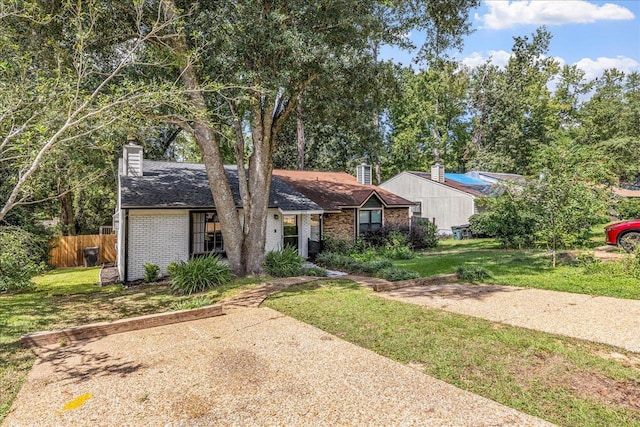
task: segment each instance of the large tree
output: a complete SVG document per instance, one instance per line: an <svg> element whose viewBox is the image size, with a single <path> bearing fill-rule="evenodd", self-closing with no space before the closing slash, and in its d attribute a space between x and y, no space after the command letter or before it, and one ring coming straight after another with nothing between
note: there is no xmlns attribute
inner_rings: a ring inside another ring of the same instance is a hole
<svg viewBox="0 0 640 427"><path fill-rule="evenodd" d="M225 239L225 248L233 271L240 275L258 273L262 270L268 202L276 139L287 119L295 110L302 95L320 82L332 78L344 63L373 57L372 46L401 41L404 30L412 26L432 28L439 37L449 33L454 40L459 40L461 29L465 27L469 9L476 0L460 0L441 2L407 0L384 3L370 0L346 0L326 2L249 0L241 2L190 3L178 1L167 1L166 15L170 20L183 15L182 24L174 28L178 36L158 41L157 46L171 51L178 63L174 78L179 78L189 94L189 102L193 115L173 120L194 135L202 154ZM221 148L227 144L229 135L235 136L233 141L243 209L238 214L226 176ZM210 90L210 82L219 82L230 89ZM462 17L460 23L453 26L447 18Z"/></svg>
<svg viewBox="0 0 640 427"><path fill-rule="evenodd" d="M545 28L540 28L530 37L514 37L513 53L504 69L488 62L473 71L470 94L474 126L472 139L475 157L470 166L474 168L481 168L502 172L527 173L535 153L550 143L556 115L551 102L551 95L548 84L558 71L558 65L553 59L546 56L552 35Z"/></svg>

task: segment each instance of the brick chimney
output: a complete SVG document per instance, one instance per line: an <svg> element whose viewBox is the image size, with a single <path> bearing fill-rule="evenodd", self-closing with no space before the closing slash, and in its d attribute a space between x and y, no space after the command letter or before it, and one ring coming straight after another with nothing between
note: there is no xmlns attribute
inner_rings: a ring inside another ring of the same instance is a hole
<svg viewBox="0 0 640 427"><path fill-rule="evenodd" d="M141 146L133 144L128 144L123 147L123 165L124 169L123 174L125 176L143 176L143 149Z"/></svg>

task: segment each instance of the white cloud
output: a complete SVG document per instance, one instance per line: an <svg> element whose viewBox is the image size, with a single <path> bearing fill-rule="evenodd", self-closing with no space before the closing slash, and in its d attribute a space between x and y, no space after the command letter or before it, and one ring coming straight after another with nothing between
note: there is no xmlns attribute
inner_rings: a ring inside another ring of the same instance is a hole
<svg viewBox="0 0 640 427"><path fill-rule="evenodd" d="M619 5L609 3L601 5L597 5L584 0L561 1L557 0L522 0L518 1L488 0L486 2L489 12L481 16L476 14L475 19L482 22L482 28L494 29L496 30L510 28L520 24L547 25L557 25L575 23L591 23L602 20L629 20L634 19L634 14L628 9Z"/></svg>
<svg viewBox="0 0 640 427"><path fill-rule="evenodd" d="M512 54L506 51L502 50L493 50L489 51L487 57L477 51L473 53L468 57L462 59L461 63L466 66L472 68L479 67L477 66L484 64L490 57L492 63L500 67L503 67L507 65L508 61Z"/></svg>
<svg viewBox="0 0 640 427"><path fill-rule="evenodd" d="M614 58L600 57L595 60L588 58L584 58L576 62L577 67L585 72L585 78L589 81L602 75L604 70L614 68L627 74L636 71L640 71L640 63L634 59L622 56L618 56Z"/></svg>
<svg viewBox="0 0 640 427"><path fill-rule="evenodd" d="M608 69L615 68L627 74L636 71L640 71L640 63L632 58L621 56L612 58L604 57L599 57L594 60L590 58L584 58L576 62L577 67L585 72L585 79L590 80L602 76L604 70ZM492 50L485 54L478 52L474 52L468 57L461 59L462 65L472 68L478 67L483 64L490 58L492 63L502 68L506 66L512 54L503 50L494 51ZM568 63L561 57L556 57L553 58L561 67Z"/></svg>

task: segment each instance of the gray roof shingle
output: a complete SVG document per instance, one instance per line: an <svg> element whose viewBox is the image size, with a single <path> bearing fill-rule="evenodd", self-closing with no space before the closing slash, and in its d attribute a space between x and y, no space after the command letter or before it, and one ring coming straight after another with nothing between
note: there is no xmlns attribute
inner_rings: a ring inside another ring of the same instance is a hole
<svg viewBox="0 0 640 427"><path fill-rule="evenodd" d="M215 206L204 165L200 164L143 160L143 177L120 176L121 199L120 204L122 208L214 208ZM277 178L273 176L270 189L269 207L278 208L284 211L322 211L321 207ZM242 206L239 190L237 168L233 166L224 166L237 208Z"/></svg>

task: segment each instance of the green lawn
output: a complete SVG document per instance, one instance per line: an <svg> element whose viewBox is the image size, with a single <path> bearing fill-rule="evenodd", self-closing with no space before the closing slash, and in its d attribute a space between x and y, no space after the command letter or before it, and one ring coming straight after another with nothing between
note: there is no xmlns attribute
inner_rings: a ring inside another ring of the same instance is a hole
<svg viewBox="0 0 640 427"><path fill-rule="evenodd" d="M402 363L411 365L434 377L519 410L564 426L640 426L640 357L616 348L508 326L470 317L384 299L346 280L334 280L313 283L289 288L267 300L266 305L360 346Z"/></svg>
<svg viewBox="0 0 640 427"><path fill-rule="evenodd" d="M99 268L75 268L73 269L56 269L34 279L35 287L29 291L13 294L0 294L0 423L2 422L35 359L32 352L21 347L19 339L22 334L102 321L106 321L204 305L214 303L243 289L253 286L262 280L253 278L237 280L226 285L201 294L190 296L176 296L171 294L167 284L157 284L127 288L120 285L102 287L98 285Z"/></svg>
<svg viewBox="0 0 640 427"><path fill-rule="evenodd" d="M551 265L550 257L545 251L534 251L512 250L492 251L473 250L446 254L426 254L410 260L394 261L395 266L417 272L424 277L440 274L454 273L459 266L482 267L490 272L491 277L482 281L486 283L527 287L630 299L640 299L640 279L624 271L622 262L611 262L603 263L597 268L590 270L578 265L560 265L554 269Z"/></svg>

